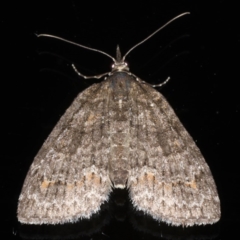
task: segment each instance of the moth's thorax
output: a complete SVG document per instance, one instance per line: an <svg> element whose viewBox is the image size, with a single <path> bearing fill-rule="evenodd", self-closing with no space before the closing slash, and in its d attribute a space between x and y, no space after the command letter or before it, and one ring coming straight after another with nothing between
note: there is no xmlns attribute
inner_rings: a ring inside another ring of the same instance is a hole
<svg viewBox="0 0 240 240"><path fill-rule="evenodd" d="M127 101L128 99L129 93L131 89L131 85L134 78L131 76L126 72L114 72L108 79L110 83L110 87L112 95L112 100L115 101L119 101L119 100L123 101Z"/></svg>

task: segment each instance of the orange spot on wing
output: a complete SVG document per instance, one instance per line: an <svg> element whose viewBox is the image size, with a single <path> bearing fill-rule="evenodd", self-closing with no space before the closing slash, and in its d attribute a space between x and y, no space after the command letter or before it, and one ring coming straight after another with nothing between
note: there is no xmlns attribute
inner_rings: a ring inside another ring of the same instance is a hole
<svg viewBox="0 0 240 240"><path fill-rule="evenodd" d="M165 183L164 186L164 190L167 192L172 192L172 183Z"/></svg>
<svg viewBox="0 0 240 240"><path fill-rule="evenodd" d="M43 189L46 189L48 187L49 183L48 181L43 181L41 185L42 190Z"/></svg>
<svg viewBox="0 0 240 240"><path fill-rule="evenodd" d="M41 185L41 189L46 189L54 185L56 183L53 181L44 180Z"/></svg>
<svg viewBox="0 0 240 240"><path fill-rule="evenodd" d="M155 181L155 175L153 173L149 172L148 174L147 172L147 180L153 182Z"/></svg>
<svg viewBox="0 0 240 240"><path fill-rule="evenodd" d="M197 189L197 185L195 181L192 181L190 185L191 187L192 188Z"/></svg>
<svg viewBox="0 0 240 240"><path fill-rule="evenodd" d="M95 176L94 181L94 185L100 186L101 180L100 176Z"/></svg>
<svg viewBox="0 0 240 240"><path fill-rule="evenodd" d="M87 121L93 121L91 120L95 119L95 114L91 113L88 118Z"/></svg>
<svg viewBox="0 0 240 240"><path fill-rule="evenodd" d="M87 125L91 125L92 124L100 117L99 114L91 113L90 114L88 117L86 122L84 123Z"/></svg>
<svg viewBox="0 0 240 240"><path fill-rule="evenodd" d="M77 181L76 185L79 189L80 188L84 185L84 181L82 179L81 181Z"/></svg>
<svg viewBox="0 0 240 240"><path fill-rule="evenodd" d="M75 187L80 188L82 188L85 182L88 185L94 185L98 187L100 187L101 183L101 178L99 175L95 175L97 174L90 172L92 173L87 173L85 176L85 181L83 177L81 180L74 182L69 182L65 181L63 182L57 182L57 185L55 181L44 180L41 184L40 188L42 189L40 190L44 190L54 186L56 187L59 186L65 186L66 188L66 190L71 190L75 188Z"/></svg>
<svg viewBox="0 0 240 240"><path fill-rule="evenodd" d="M196 184L195 180L193 180L190 182L184 183L188 186L189 186L194 189L197 189L197 182Z"/></svg>
<svg viewBox="0 0 240 240"><path fill-rule="evenodd" d="M136 185L147 185L151 184L150 185L155 183L155 175L153 173L149 172L147 173L146 173L137 178L137 182L134 182L131 184Z"/></svg>
<svg viewBox="0 0 240 240"><path fill-rule="evenodd" d="M91 184L96 186L100 186L101 181L101 177L98 175L94 173L88 173L87 175L86 173L85 179L86 179L85 181L89 182Z"/></svg>
<svg viewBox="0 0 240 240"><path fill-rule="evenodd" d="M74 184L67 184L67 188L68 190L72 190L74 188Z"/></svg>
<svg viewBox="0 0 240 240"><path fill-rule="evenodd" d="M91 181L93 177L93 173L87 173L85 176L85 181L90 182L91 182Z"/></svg>

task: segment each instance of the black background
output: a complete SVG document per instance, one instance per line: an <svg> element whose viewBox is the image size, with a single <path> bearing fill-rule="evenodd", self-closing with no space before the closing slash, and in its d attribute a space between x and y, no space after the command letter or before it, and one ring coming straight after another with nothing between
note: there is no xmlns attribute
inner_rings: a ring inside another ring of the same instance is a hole
<svg viewBox="0 0 240 240"><path fill-rule="evenodd" d="M2 140L0 185L1 189L1 234L9 239L21 239L16 218L17 201L27 171L34 157L60 117L78 94L96 81L79 78L71 68L71 63L75 63L84 74L92 75L110 70L111 60L100 54L85 50L54 39L46 38L37 38L35 34L44 33L56 35L106 52L115 57L116 44L119 44L123 53L175 16L189 10L191 14L178 19L145 43L134 50L127 58L131 72L147 82L158 84L170 76L170 82L159 90L166 97L186 128L197 143L211 169L217 185L221 201L222 215L216 239L224 239L239 238L238 234L240 207L239 188L240 176L238 164L239 160L239 81L239 49L240 39L239 14L237 5L230 1L219 0L205 1L155 1L131 2L111 1L107 3L100 1L38 1L10 3L1 7L0 23L1 29L1 76ZM98 235L94 235L91 239L166 239L159 236L153 238L150 233L141 233L130 225L127 216L123 222L115 221L104 227Z"/></svg>

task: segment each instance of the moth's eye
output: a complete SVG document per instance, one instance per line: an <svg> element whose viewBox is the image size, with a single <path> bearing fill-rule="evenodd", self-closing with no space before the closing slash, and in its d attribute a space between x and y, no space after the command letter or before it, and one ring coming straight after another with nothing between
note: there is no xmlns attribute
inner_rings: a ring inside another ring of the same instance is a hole
<svg viewBox="0 0 240 240"><path fill-rule="evenodd" d="M112 64L112 68L115 68L115 64Z"/></svg>

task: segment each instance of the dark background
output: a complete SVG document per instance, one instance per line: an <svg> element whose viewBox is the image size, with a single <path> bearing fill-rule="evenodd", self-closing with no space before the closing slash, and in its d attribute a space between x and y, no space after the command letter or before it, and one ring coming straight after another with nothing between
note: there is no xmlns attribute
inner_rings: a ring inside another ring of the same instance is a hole
<svg viewBox="0 0 240 240"><path fill-rule="evenodd" d="M85 50L54 39L46 38L37 38L35 34L44 33L56 35L106 52L115 57L116 44L119 44L123 53L175 16L190 10L191 15L184 16L171 24L148 41L134 50L127 58L131 72L147 82L158 84L170 76L170 82L159 90L167 99L186 128L197 143L210 167L216 182L221 200L222 216L215 235L209 238L220 239L239 238L239 188L240 176L238 164L239 160L239 78L239 57L240 31L238 6L231 1L218 0L206 1L145 1L136 3L130 2L112 1L107 4L102 1L37 1L26 3L19 2L1 6L0 24L1 34L1 77L2 139L0 184L1 192L1 234L9 239L22 239L16 217L17 202L26 173L34 157L60 117L78 94L96 81L79 78L71 68L71 63L75 63L84 74L92 75L110 70L111 60L100 54ZM154 234L150 231L142 232L132 225L127 211L123 220L117 220L113 212L108 223L96 235L76 239L176 239L170 234ZM209 239L208 235L198 236L194 230L192 235L182 239Z"/></svg>

